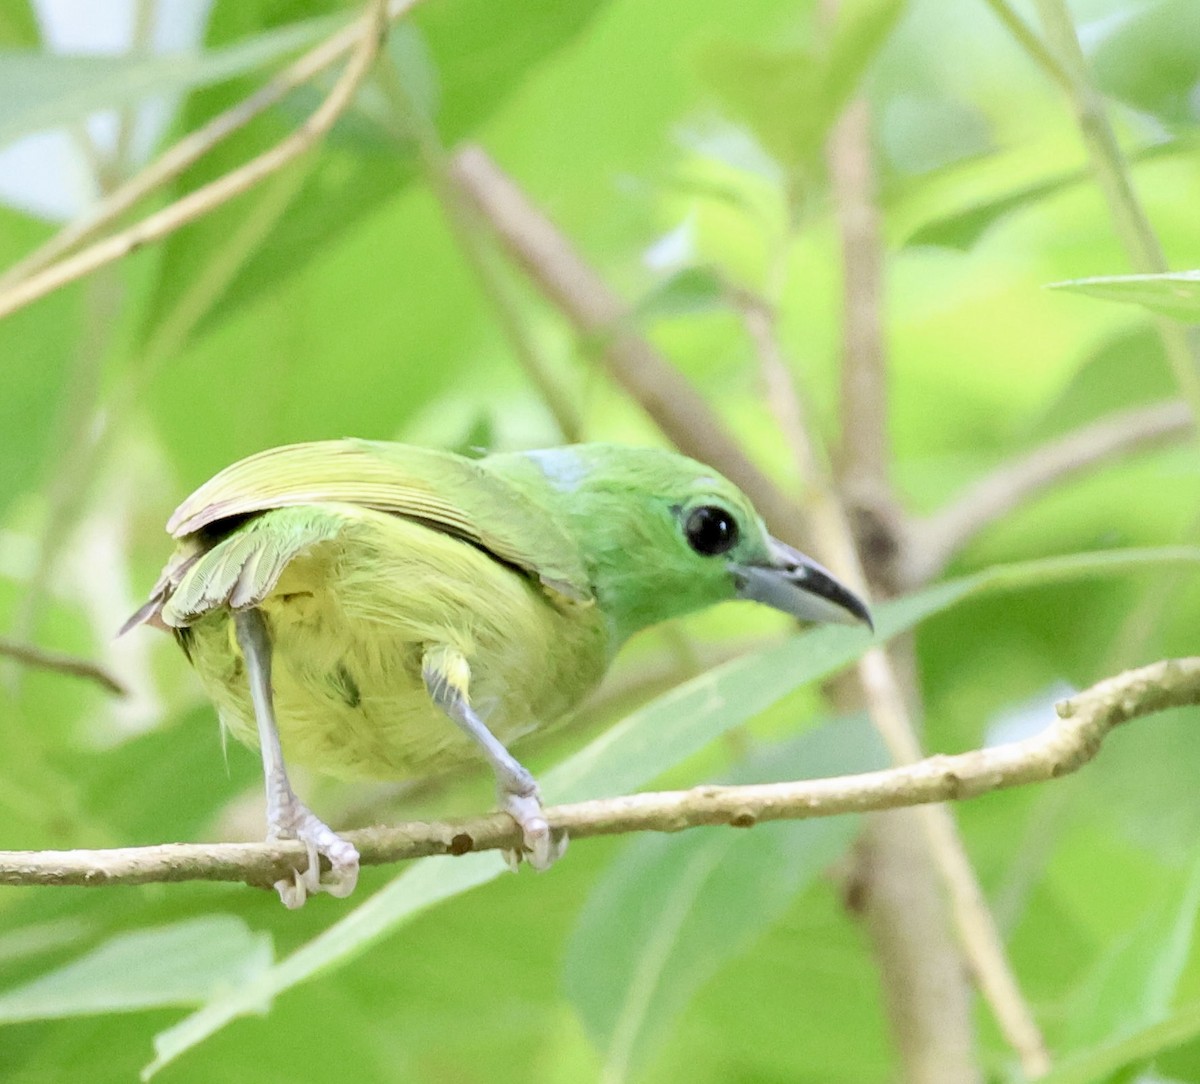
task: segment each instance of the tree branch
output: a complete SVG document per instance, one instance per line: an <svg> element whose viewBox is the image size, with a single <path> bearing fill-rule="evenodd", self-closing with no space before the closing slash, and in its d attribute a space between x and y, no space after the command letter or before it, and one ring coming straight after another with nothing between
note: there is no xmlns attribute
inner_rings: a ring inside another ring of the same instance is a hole
<svg viewBox="0 0 1200 1084"><path fill-rule="evenodd" d="M128 690L104 668L92 661L71 655L18 642L5 637L0 637L0 655L14 660L30 668L42 669L77 677L97 683L111 693L120 696L127 695Z"/></svg>
<svg viewBox="0 0 1200 1084"><path fill-rule="evenodd" d="M550 825L577 838L649 830L669 832L710 824L746 828L765 821L806 819L971 798L993 791L1057 778L1081 768L1097 754L1105 737L1120 724L1169 708L1200 704L1200 656L1159 662L1112 677L1057 705L1057 718L1034 737L960 754L933 756L912 764L862 774L805 781L739 786L702 786L682 791L637 794L550 807L544 812ZM301 843L179 844L104 850L0 852L0 884L104 886L201 880L240 881L267 887L306 856ZM412 823L347 832L367 864L381 864L436 854L457 854L519 846L519 833L508 814L496 813L468 819Z"/></svg>
<svg viewBox="0 0 1200 1084"><path fill-rule="evenodd" d="M966 488L942 509L909 525L910 536L899 572L903 584L912 588L926 583L938 575L955 554L984 529L1014 511L1045 489L1120 456L1171 442L1192 433L1195 421L1187 404L1173 401L1121 411L1055 439L1003 465Z"/></svg>
<svg viewBox="0 0 1200 1084"><path fill-rule="evenodd" d="M980 976L1007 972L1007 960L988 935L986 904L982 923L975 918L982 898L950 812L940 809L895 811L871 819L860 841L854 878L882 979L882 992L904 1079L911 1084L974 1084L982 1079L977 1052L969 970ZM887 597L897 592L896 563L906 537L890 481L889 378L884 310L885 257L868 100L861 97L849 104L830 133L825 148L841 250L842 280L840 442L836 457L836 481L826 478L823 485L836 488L840 501L826 516L825 536L853 549L861 562L860 574L873 593ZM844 678L832 686L837 703L857 709L866 704L878 728L895 730L888 744L898 764L920 756L914 711L918 684L909 641L872 653L860 660L857 685ZM1014 1015L1007 1000L1016 983L978 982L1007 1039L1019 1050L1024 1040L1007 1023ZM835 18L839 0L827 0L826 8ZM952 938L951 907L959 938ZM1017 1016L1024 1008L1017 991Z"/></svg>
<svg viewBox="0 0 1200 1084"><path fill-rule="evenodd" d="M20 279L0 294L0 319L55 290L164 237L236 197L279 170L307 151L330 129L340 114L348 107L376 57L390 18L389 0L372 0L369 10L347 30L354 30L348 42L356 49L343 72L315 112L300 127L267 151L131 226L71 256ZM399 13L406 12L420 0L399 0ZM339 40L348 32L344 31L329 40ZM162 170L152 166L157 177ZM204 145L205 151L215 139Z"/></svg>

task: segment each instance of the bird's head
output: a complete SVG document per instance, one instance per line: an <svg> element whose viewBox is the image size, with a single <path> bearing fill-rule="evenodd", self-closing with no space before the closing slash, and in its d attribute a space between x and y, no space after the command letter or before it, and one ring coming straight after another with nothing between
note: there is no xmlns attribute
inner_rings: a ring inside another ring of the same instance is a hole
<svg viewBox="0 0 1200 1084"><path fill-rule="evenodd" d="M578 539L598 600L611 620L617 643L648 625L722 601L741 598L765 604L804 621L872 624L866 605L817 562L771 536L747 497L727 479L695 460L666 451L599 444L586 444L523 454L537 469Z"/></svg>

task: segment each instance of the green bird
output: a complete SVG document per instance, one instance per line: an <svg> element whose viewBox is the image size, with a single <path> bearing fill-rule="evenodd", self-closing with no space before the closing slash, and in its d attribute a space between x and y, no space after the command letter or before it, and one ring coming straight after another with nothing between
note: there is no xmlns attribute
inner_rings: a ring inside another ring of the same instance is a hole
<svg viewBox="0 0 1200 1084"><path fill-rule="evenodd" d="M285 905L297 907L318 890L347 896L358 878L359 853L298 800L289 782L283 758L347 779L395 779L486 759L494 773L501 805L521 827L524 855L535 868L550 867L566 845L544 819L535 779L508 751L508 743L562 720L595 688L622 643L647 626L729 599L752 599L807 621L871 622L864 603L814 561L770 536L748 499L730 482L699 462L665 451L597 443L471 458L401 444L349 439L291 445L264 451L224 469L185 500L166 525L178 546L147 601L121 631L146 622L174 633L230 733L261 750L266 784L268 839L298 839L308 846L308 866L275 885ZM332 867L322 880L320 856Z"/></svg>

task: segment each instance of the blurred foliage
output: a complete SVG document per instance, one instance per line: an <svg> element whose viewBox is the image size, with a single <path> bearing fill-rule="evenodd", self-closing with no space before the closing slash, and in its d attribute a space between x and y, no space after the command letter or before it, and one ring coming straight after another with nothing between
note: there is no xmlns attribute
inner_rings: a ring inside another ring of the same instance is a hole
<svg viewBox="0 0 1200 1084"><path fill-rule="evenodd" d="M1176 275L1131 277L1066 102L982 4L848 0L832 26L813 0L426 0L388 45L445 140L479 139L629 299L639 326L703 391L768 472L795 488L792 459L763 402L753 351L727 302L731 287L773 297L797 380L825 437L836 436L841 295L837 232L819 147L841 104L864 88L872 105L885 236L893 478L908 509L926 513L1008 458L1110 411L1174 394L1150 310L1197 322L1200 37L1193 0L1081 0L1071 6L1147 210ZM315 154L168 240L0 322L0 628L102 661L134 691L122 701L50 672L0 672L0 848L115 846L178 839L256 838L261 829L256 755L222 741L181 655L149 631L111 638L155 577L168 548L160 526L181 495L228 461L276 442L356 434L466 449L554 444L556 424L525 378L381 89L371 83ZM212 1032L160 1071L162 1081L575 1081L888 1081L895 1073L867 940L823 872L854 836L851 821L652 839L579 841L551 875L503 877L493 857L366 870L357 896L286 914L270 894L221 884L0 892L0 1080L130 1081L155 1055ZM955 812L1065 1083L1133 1078L1153 1060L1160 1078L1200 1082L1196 711L1131 725L1078 777L964 803ZM955 752L1043 725L1062 690L1165 655L1194 653L1200 594L1187 561L1118 561L1100 576L1092 551L1195 542L1200 531L1200 470L1191 446L1142 454L1054 489L980 536L949 569L953 581L881 611L890 629L915 623L927 747ZM731 605L637 639L580 725L529 753L551 796L853 769L878 761L858 722L834 720L811 680L854 657L859 641L791 636L775 616ZM188 88L162 141L181 136L253 91L278 53L357 6L328 0L214 0L204 47L180 63L40 57L36 22L25 2L0 7L0 85L61 87L35 103L55 119L79 116L79 88L104 75L86 107ZM511 271L519 314L597 439L656 442L651 423L590 365L590 349ZM319 809L344 824L479 809L490 800L484 776L404 792L301 781ZM333 76L295 94L197 164L160 201L219 175L295 128ZM0 268L51 236L55 225L0 207ZM980 1047L991 1079L1017 1079L1012 1057L981 1010ZM1079 553L1078 563L975 576L992 565ZM606 746L584 741L624 716ZM257 1011L271 1010L224 1023L221 1006Z"/></svg>

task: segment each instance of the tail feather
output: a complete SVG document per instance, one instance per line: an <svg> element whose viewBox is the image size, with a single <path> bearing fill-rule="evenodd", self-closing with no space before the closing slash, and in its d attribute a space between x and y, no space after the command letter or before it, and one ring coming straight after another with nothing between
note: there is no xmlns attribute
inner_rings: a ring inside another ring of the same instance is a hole
<svg viewBox="0 0 1200 1084"><path fill-rule="evenodd" d="M342 520L334 515L314 516L310 510L288 509L268 514L246 525L203 554L177 577L160 609L161 621L173 628L184 627L210 611L224 608L242 609L259 604L274 588L289 562L313 545L333 537L343 526Z"/></svg>

